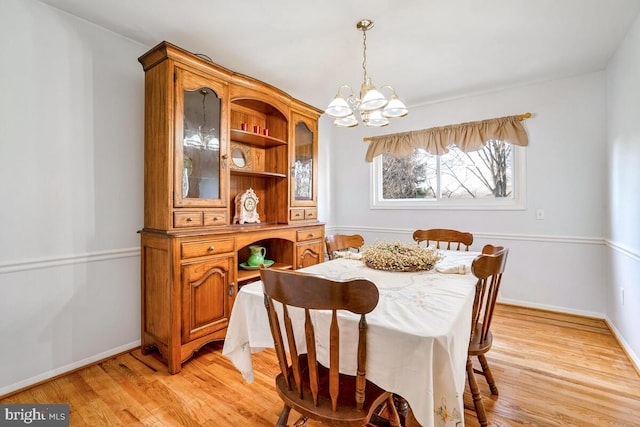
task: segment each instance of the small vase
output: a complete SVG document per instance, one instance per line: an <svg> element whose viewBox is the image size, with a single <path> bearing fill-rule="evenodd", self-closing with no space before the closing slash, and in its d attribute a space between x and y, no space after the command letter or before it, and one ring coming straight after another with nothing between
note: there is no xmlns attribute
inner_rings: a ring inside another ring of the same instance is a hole
<svg viewBox="0 0 640 427"><path fill-rule="evenodd" d="M266 248L255 245L250 246L251 253L246 263L251 266L258 266L264 263L264 258L266 254Z"/></svg>

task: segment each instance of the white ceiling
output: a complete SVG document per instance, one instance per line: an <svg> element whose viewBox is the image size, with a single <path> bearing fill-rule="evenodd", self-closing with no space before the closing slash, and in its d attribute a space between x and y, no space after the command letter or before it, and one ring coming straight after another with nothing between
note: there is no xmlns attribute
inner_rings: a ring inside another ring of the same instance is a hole
<svg viewBox="0 0 640 427"><path fill-rule="evenodd" d="M325 108L340 84L348 84L357 89L362 81L362 33L354 27L361 18L373 19L375 27L367 33L367 65L369 75L377 86L389 84L395 87L400 97L410 106L450 97L580 74L603 69L640 11L640 0L323 0L319 1L291 0L40 0L50 5L151 47L164 40L193 52L205 54L224 67L263 80L316 107Z"/></svg>

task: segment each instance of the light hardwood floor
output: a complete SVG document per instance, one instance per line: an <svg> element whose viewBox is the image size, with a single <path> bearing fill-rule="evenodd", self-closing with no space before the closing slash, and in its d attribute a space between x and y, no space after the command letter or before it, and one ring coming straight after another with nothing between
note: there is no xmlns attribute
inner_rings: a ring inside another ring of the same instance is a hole
<svg viewBox="0 0 640 427"><path fill-rule="evenodd" d="M640 377L603 321L599 320L502 305L498 305L493 327L494 346L487 356L499 388L500 396L492 397L483 377L478 377L490 424L494 426L640 426ZM192 359L184 365L180 375L169 375L165 367L153 355L143 356L138 349L0 399L0 403L70 403L71 426L137 425L160 426L274 426L282 406L272 383L277 369L275 355L271 350L254 355L255 381L248 385L227 359L221 356L221 344L214 344L205 347ZM467 410L465 414L465 426L478 426L475 414ZM298 418L292 411L290 425ZM312 427L320 425L309 420L306 425ZM467 390L464 401L472 404Z"/></svg>

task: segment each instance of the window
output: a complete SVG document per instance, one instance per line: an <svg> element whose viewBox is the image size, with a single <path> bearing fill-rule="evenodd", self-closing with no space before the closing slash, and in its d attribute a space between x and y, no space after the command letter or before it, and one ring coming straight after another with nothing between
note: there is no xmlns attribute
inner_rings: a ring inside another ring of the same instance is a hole
<svg viewBox="0 0 640 427"><path fill-rule="evenodd" d="M524 209L524 149L499 140L489 140L483 149L469 152L464 152L453 145L449 147L449 152L439 156L428 153L422 149L415 149L411 155L398 159L387 153L377 156L372 164L373 201L372 208L429 208L452 209Z"/></svg>

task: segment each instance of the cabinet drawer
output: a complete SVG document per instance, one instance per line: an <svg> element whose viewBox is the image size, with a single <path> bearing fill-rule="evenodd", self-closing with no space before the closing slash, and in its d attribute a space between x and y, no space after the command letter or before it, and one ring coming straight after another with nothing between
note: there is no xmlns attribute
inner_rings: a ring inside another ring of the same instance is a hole
<svg viewBox="0 0 640 427"><path fill-rule="evenodd" d="M174 227L178 228L181 227L197 227L203 225L203 217L202 212L174 212Z"/></svg>
<svg viewBox="0 0 640 427"><path fill-rule="evenodd" d="M320 227L315 229L310 229L298 230L297 233L297 241L304 241L317 239L321 239L323 235L323 231Z"/></svg>
<svg viewBox="0 0 640 427"><path fill-rule="evenodd" d="M181 258L185 259L218 254L222 253L233 252L235 247L235 241L232 237L228 239L223 239L203 241L193 242L186 242L181 244Z"/></svg>
<svg viewBox="0 0 640 427"><path fill-rule="evenodd" d="M307 220L312 220L317 219L317 208L308 208L304 209L300 208L301 209L290 209L290 221Z"/></svg>
<svg viewBox="0 0 640 427"><path fill-rule="evenodd" d="M227 225L228 223L226 210L222 210L218 211L210 211L204 213L204 226L216 226Z"/></svg>
<svg viewBox="0 0 640 427"><path fill-rule="evenodd" d="M291 221L302 220L305 218L305 210L303 209L291 209L290 212L290 219Z"/></svg>

